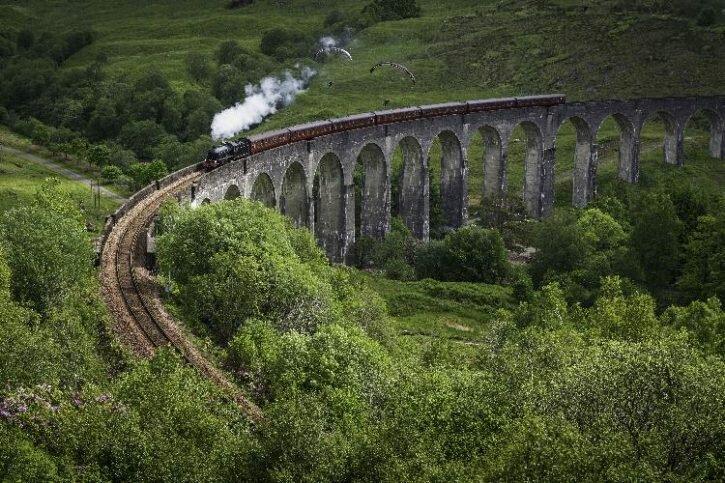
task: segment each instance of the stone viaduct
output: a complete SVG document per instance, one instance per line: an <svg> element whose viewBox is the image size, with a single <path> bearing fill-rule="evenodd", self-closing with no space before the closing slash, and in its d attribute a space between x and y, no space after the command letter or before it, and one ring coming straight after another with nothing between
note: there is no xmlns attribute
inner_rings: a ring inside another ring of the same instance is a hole
<svg viewBox="0 0 725 483"><path fill-rule="evenodd" d="M332 260L344 262L356 237L354 174L357 162L362 164L362 198L359 203L359 231L362 236L383 237L389 229L391 214L391 160L397 148L401 148L404 163L399 192L399 214L417 238L427 239L429 234L429 162L441 162L441 206L445 226L455 228L467 222L468 162L482 163L484 169L483 196L492 196L507 189L507 155L513 129L520 125L526 134L523 198L528 210L533 217L545 217L553 211L556 140L559 129L567 119L576 127L573 205L582 208L596 196L598 155L597 134L603 122L611 116L620 130L619 177L634 184L639 178L640 134L645 121L658 116L665 124L664 162L682 166L685 162L683 145L685 128L693 115L703 113L710 123L710 153L714 158L725 159L725 96L600 101L562 104L550 107L510 108L485 112L427 118L344 131L274 148L225 165L202 176L194 190L193 204L243 197L259 200L291 217L297 225L309 227ZM469 160L467 154L469 143L479 132L483 139L484 153L482 160ZM437 137L442 147L442 159L429 161L428 153Z"/></svg>

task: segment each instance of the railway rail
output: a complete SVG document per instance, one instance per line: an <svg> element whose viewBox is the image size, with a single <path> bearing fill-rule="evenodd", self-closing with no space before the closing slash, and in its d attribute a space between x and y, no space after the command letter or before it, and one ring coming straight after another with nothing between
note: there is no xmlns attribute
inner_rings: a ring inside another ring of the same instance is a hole
<svg viewBox="0 0 725 483"><path fill-rule="evenodd" d="M152 221L163 201L187 189L202 173L193 172L151 193L130 208L115 224L105 239L101 253L101 280L103 297L112 317L114 333L139 357L150 358L157 348L168 346L175 348L187 362L219 387L254 421L261 419L261 412L258 407L244 397L235 385L190 342L179 325L165 310L159 298L158 288L153 277L144 266L145 257L143 240Z"/></svg>

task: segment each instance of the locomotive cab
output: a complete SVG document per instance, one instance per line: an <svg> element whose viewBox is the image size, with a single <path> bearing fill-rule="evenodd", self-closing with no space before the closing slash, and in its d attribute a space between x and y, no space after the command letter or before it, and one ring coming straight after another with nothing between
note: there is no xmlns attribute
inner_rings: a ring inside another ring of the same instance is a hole
<svg viewBox="0 0 725 483"><path fill-rule="evenodd" d="M208 151L207 156L204 162L204 168L208 171L212 170L226 163L231 158L233 151L230 144L228 143L222 145L213 147Z"/></svg>

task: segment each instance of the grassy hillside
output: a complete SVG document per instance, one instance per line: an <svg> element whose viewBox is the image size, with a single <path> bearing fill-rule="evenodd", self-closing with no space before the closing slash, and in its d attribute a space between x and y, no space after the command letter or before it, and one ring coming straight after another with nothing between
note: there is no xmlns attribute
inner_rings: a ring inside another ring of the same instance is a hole
<svg viewBox="0 0 725 483"><path fill-rule="evenodd" d="M59 180L59 187L62 191L67 192L78 205L83 206L88 221L95 224L95 228L99 231L103 224L105 215L114 211L119 204L105 197L101 197L101 207L94 207L90 189L81 183L61 178L59 175L42 166L5 152L0 152L0 214L12 208L25 205L30 201L41 184L49 178L55 178Z"/></svg>
<svg viewBox="0 0 725 483"><path fill-rule="evenodd" d="M423 0L421 18L378 23L357 33L349 46L355 61L333 60L319 67L320 74L297 103L274 116L261 129L316 118L381 108L386 100L393 106L502 95L563 92L573 99L654 95L711 94L721 92L725 79L725 71L716 67L725 55L725 26L698 27L693 19L614 9L614 1L603 1L587 6L568 1L533 2L520 0L504 1L453 0L445 3ZM350 0L322 3L317 0L293 0L281 8L277 2L261 0L253 5L232 10L224 9L226 2L161 1L150 4L138 1L94 2L45 1L31 0L21 6L14 2L0 3L0 28L9 30L32 26L35 30L62 31L89 27L98 33L98 40L69 59L64 68L89 65L102 53L108 58L108 71L113 74L135 76L151 68L160 69L180 91L197 87L184 68L184 58L190 50L211 54L223 40L233 39L249 50L258 50L262 33L273 28L295 29L313 37L328 33L322 23L328 14L337 9L345 15L360 11L367 2ZM394 70L371 74L367 71L372 63L387 58L407 64L419 79L415 86ZM300 62L315 64L311 59L289 59L285 64Z"/></svg>

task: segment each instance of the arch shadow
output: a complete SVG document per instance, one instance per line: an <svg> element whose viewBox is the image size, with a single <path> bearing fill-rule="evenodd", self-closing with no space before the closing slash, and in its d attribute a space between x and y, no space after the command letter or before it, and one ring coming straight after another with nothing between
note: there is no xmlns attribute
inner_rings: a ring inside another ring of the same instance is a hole
<svg viewBox="0 0 725 483"><path fill-rule="evenodd" d="M387 232L390 216L390 192L389 179L387 173L387 163L382 149L376 144L371 143L364 146L357 158L355 173L355 213L356 237L370 237L380 239L384 237Z"/></svg>
<svg viewBox="0 0 725 483"><path fill-rule="evenodd" d="M635 183L639 178L639 142L635 138L635 130L633 122L627 117L620 113L613 113L602 120L597 127L596 133L596 137L598 148L598 158L600 159L608 153L608 145L600 143L602 129L608 119L612 118L615 124L616 124L619 136L619 141L617 147L618 154L617 169L619 178L631 183Z"/></svg>
<svg viewBox="0 0 725 483"><path fill-rule="evenodd" d="M445 232L462 226L467 219L466 164L461 143L456 134L448 130L444 130L435 137L440 141L441 149L440 170L440 197L441 227ZM430 149L428 156L429 161L428 166L429 170L433 169ZM428 193L433 192L432 187Z"/></svg>
<svg viewBox="0 0 725 483"><path fill-rule="evenodd" d="M291 218L295 226L299 227L308 226L309 222L308 209L307 181L303 167L300 163L294 161L287 169L284 176L279 201L279 208L281 213Z"/></svg>
<svg viewBox="0 0 725 483"><path fill-rule="evenodd" d="M691 114L687 119L684 124L683 130L687 130L701 118L705 119L709 125L709 136L708 147L710 156L717 159L725 159L725 141L724 137L725 127L725 120L719 114L712 110L708 109L701 109ZM703 128L699 125L694 127Z"/></svg>
<svg viewBox="0 0 725 483"><path fill-rule="evenodd" d="M572 205L577 208L583 208L596 197L597 186L596 183L597 161L597 153L592 130L588 122L582 118L577 116L573 116L565 120L562 126L568 121L573 125L575 132L575 141L573 165L572 180ZM556 136L558 137L561 130L561 125ZM559 172L559 165L554 168Z"/></svg>
<svg viewBox="0 0 725 483"><path fill-rule="evenodd" d="M313 197L314 201L314 232L317 240L331 259L336 260L343 260L344 242L346 238L345 199L345 189L342 165L338 157L333 153L326 153L318 164L314 179Z"/></svg>
<svg viewBox="0 0 725 483"><path fill-rule="evenodd" d="M402 139L398 145L402 152L403 162L402 172L400 178L400 187L398 205L398 212L405 224L416 238L426 240L429 234L428 174L424 161L422 148L418 140L411 136Z"/></svg>
<svg viewBox="0 0 725 483"><path fill-rule="evenodd" d="M644 129L646 125L651 123L655 120L659 120L664 124L663 162L670 164L676 165L681 158L678 154L678 149L681 149L681 143L678 147L677 130L677 124L673 115L665 111L656 111L647 115L644 120L639 134L640 148L642 143Z"/></svg>
<svg viewBox="0 0 725 483"><path fill-rule="evenodd" d="M526 136L524 151L523 182L521 189L522 198L529 214L535 217L539 216L541 208L541 187L542 183L541 168L543 160L543 136L541 130L538 125L530 121L521 121L514 128L521 126ZM511 150L510 143L507 147L507 155L504 174L504 187L508 190L511 158L510 154Z"/></svg>
<svg viewBox="0 0 725 483"><path fill-rule="evenodd" d="M232 184L226 190L224 196L224 200L233 200L239 198L241 195L239 188L236 185Z"/></svg>
<svg viewBox="0 0 725 483"><path fill-rule="evenodd" d="M274 208L276 204L275 191L271 178L265 173L258 175L252 187L251 194L251 199L262 202L265 205L269 207Z"/></svg>

